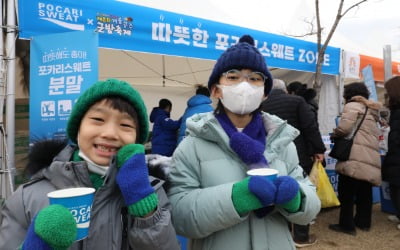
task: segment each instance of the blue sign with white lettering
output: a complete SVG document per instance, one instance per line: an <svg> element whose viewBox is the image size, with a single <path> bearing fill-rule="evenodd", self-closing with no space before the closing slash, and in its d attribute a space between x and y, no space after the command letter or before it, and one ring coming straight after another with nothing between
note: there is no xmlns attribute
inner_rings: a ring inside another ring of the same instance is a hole
<svg viewBox="0 0 400 250"><path fill-rule="evenodd" d="M242 35L249 34L255 39L256 45L264 56L269 67L283 68L302 71L315 72L317 57L317 47L315 43L245 28L230 25L194 17L112 0L82 1L58 0L19 0L20 36L27 39L35 35L70 31L75 30L96 30L99 34L99 46L102 47L144 52L216 60L225 49L238 42ZM322 73L337 75L339 71L340 48L328 47L325 54L322 69Z"/></svg>
<svg viewBox="0 0 400 250"><path fill-rule="evenodd" d="M79 95L84 91L92 84L96 82L98 78L98 34L93 31L75 31L48 35L43 35L35 36L31 43L30 88L30 143L34 142L39 139L49 138L66 139L66 123L71 112L72 107Z"/></svg>

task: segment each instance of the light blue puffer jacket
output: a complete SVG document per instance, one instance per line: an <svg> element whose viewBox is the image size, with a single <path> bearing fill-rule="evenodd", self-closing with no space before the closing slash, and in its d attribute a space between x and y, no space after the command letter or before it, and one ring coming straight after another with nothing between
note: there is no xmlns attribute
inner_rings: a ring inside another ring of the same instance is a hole
<svg viewBox="0 0 400 250"><path fill-rule="evenodd" d="M315 191L315 187L308 179L303 177L303 170L298 164L298 158L293 140L299 132L278 117L263 113L263 121L268 135L264 154L271 167L278 170L280 175L289 175L299 182L302 195L301 209L295 213L289 213L282 209L275 208L272 212L262 219L256 217L253 212L241 218L233 206L231 197L233 184L246 177L247 167L229 147L229 138L212 113L195 114L187 120L187 130L189 134L179 145L173 156L173 166L170 173L171 187L168 194L173 208L173 221L177 233L190 239L191 249L198 250L225 250L295 249L291 234L288 228L288 222L305 225L315 218L320 210L320 201Z"/></svg>

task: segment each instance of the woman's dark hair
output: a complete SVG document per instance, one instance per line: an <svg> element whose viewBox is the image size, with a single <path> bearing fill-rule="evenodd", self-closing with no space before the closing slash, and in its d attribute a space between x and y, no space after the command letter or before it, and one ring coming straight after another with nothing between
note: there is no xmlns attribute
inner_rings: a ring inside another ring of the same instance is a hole
<svg viewBox="0 0 400 250"><path fill-rule="evenodd" d="M196 91L196 95L203 95L209 97L210 97L210 92L207 87L202 86L198 86Z"/></svg>
<svg viewBox="0 0 400 250"><path fill-rule="evenodd" d="M344 92L343 97L347 103L348 102L349 102L352 97L357 96L361 96L367 99L369 98L370 94L368 89L364 82L354 82L344 86Z"/></svg>
<svg viewBox="0 0 400 250"><path fill-rule="evenodd" d="M394 76L385 83L385 85L384 85L389 99L388 101L388 105L390 109L400 107L400 76Z"/></svg>
<svg viewBox="0 0 400 250"><path fill-rule="evenodd" d="M159 108L164 109L168 107L172 107L172 104L170 100L166 99L161 99L159 102Z"/></svg>
<svg viewBox="0 0 400 250"><path fill-rule="evenodd" d="M121 112L126 113L130 116L131 116L136 125L136 135L140 134L138 116L136 111L132 104L124 99L118 96L113 96L109 97L107 97L101 100L105 100L108 105L112 108ZM139 136L137 136L138 140Z"/></svg>

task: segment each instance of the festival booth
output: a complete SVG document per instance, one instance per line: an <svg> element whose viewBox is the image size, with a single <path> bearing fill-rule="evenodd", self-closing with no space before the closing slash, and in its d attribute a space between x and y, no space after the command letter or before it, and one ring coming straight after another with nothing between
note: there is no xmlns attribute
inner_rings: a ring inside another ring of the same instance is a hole
<svg viewBox="0 0 400 250"><path fill-rule="evenodd" d="M236 43L243 34L250 34L255 40L255 45L264 56L273 75L288 82L296 80L311 82L316 68L317 47L315 43L264 32L211 21L199 18L112 0L84 1L54 0L18 0L18 9L20 38L30 40L31 48L30 66L29 125L30 142L36 137L59 138L65 137L65 126L68 115L77 97L97 79L118 78L129 82L140 91L150 112L153 106L157 106L159 98L170 98L173 104L172 118L177 118L185 111L187 99L194 94L194 85L199 84L206 85L215 61L225 49ZM322 67L323 79L320 102L320 119L324 134L333 129L334 121L339 109L337 94L337 77L339 73L340 48L328 47L325 53ZM72 63L64 63L65 59L76 60ZM90 73L83 78L83 73Z"/></svg>
<svg viewBox="0 0 400 250"><path fill-rule="evenodd" d="M317 44L287 37L215 22L194 17L116 1L104 0L93 3L89 1L72 2L64 0L50 1L37 1L19 0L19 14L20 38L31 39L36 36L66 32L73 30L98 32L99 53L98 68L100 79L114 77L126 80L138 89L143 95L149 111L152 107L157 105L160 98L170 98L174 104L172 114L173 118L178 118L186 106L186 101L194 92L193 85L198 84L206 84L214 62L225 49L237 42L240 36L244 34L249 34L253 36L257 46L263 54L273 75L287 81L300 80L310 81L315 70ZM328 47L322 69L324 85L322 93L326 85L337 90L336 77L339 73L340 49ZM335 117L339 110L325 110L325 102L330 100L338 106L337 95L333 95L330 89L321 101L320 117L323 133L331 130L335 126L328 116ZM31 82L31 89L36 89L36 83ZM330 120L330 124L326 125L324 120ZM305 77L300 76L303 72L307 72Z"/></svg>

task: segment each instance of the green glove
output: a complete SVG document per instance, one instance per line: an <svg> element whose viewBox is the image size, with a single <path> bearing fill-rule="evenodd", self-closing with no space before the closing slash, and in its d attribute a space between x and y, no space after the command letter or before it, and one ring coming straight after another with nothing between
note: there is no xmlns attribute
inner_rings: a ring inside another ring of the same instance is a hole
<svg viewBox="0 0 400 250"><path fill-rule="evenodd" d="M276 187L272 182L265 178L260 176L252 176L246 178L243 180L234 184L232 190L232 200L235 208L238 213L242 215L254 210L271 205L274 201L276 191Z"/></svg>
<svg viewBox="0 0 400 250"><path fill-rule="evenodd" d="M300 209L301 203L301 195L300 191L298 191L294 198L291 200L283 204L279 205L279 206L283 208L290 213L292 213L296 212Z"/></svg>
<svg viewBox="0 0 400 250"><path fill-rule="evenodd" d="M31 250L29 249L42 250L54 249L59 250L66 250L72 245L76 238L77 232L77 226L74 218L68 209L61 205L54 204L56 205L51 205L43 209L36 215L28 229L28 232L24 242L21 248L23 250Z"/></svg>
<svg viewBox="0 0 400 250"><path fill-rule="evenodd" d="M147 165L145 161L144 146L140 144L129 144L122 147L117 154L117 165L119 169L116 177L116 181L121 191L128 209L129 213L135 216L142 217L152 212L157 208L158 198L154 190L149 181L149 177Z"/></svg>

